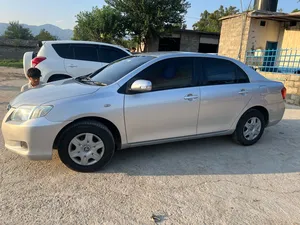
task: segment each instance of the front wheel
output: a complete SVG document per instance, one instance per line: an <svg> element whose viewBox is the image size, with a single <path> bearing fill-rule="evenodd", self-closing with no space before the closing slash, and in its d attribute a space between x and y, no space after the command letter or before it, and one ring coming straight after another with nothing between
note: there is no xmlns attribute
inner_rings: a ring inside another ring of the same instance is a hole
<svg viewBox="0 0 300 225"><path fill-rule="evenodd" d="M239 121L236 129L233 135L233 140L239 144L243 145L248 146L255 144L256 142L260 140L260 139L263 134L265 127L265 123L264 117L260 111L256 110L250 110L244 114Z"/></svg>
<svg viewBox="0 0 300 225"><path fill-rule="evenodd" d="M74 124L67 128L63 133L60 139L61 140L58 146L58 150L59 156L61 160L65 165L73 170L80 172L93 172L99 170L109 163L112 158L114 154L115 148L115 144L114 139L112 134L108 128L102 124L95 121L83 121Z"/></svg>

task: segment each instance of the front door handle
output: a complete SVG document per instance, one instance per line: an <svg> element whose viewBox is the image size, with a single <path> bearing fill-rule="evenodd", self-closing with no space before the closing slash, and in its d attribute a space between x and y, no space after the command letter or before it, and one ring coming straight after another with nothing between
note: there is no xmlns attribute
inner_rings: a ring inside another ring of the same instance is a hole
<svg viewBox="0 0 300 225"><path fill-rule="evenodd" d="M67 66L71 68L76 68L77 66L72 64Z"/></svg>
<svg viewBox="0 0 300 225"><path fill-rule="evenodd" d="M241 95L247 95L249 92L245 89L240 89L242 90L238 93Z"/></svg>
<svg viewBox="0 0 300 225"><path fill-rule="evenodd" d="M185 96L184 99L184 100L191 101L195 100L199 98L199 96L191 94L189 94Z"/></svg>

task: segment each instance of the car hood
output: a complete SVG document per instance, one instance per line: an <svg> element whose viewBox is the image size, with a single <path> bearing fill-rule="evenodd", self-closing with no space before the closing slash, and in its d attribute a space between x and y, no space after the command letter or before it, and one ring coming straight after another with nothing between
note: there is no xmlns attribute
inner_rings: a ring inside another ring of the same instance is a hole
<svg viewBox="0 0 300 225"><path fill-rule="evenodd" d="M90 85L82 84L78 82L73 79L67 79L69 80L64 80L46 84L38 88L29 90L19 94L16 98L11 101L10 104L13 107L18 107L22 105L33 105L37 106L53 101L77 96L91 94L97 91L101 87L95 86Z"/></svg>

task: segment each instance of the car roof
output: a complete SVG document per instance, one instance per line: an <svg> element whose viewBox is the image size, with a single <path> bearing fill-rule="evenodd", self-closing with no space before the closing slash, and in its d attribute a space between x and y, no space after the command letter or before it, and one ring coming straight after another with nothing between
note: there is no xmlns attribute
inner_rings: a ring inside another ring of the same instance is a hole
<svg viewBox="0 0 300 225"><path fill-rule="evenodd" d="M143 56L162 57L169 56L169 57L176 56L200 56L202 55L203 56L207 54L201 53L188 52L172 51L165 52L161 51L163 52L150 52L137 54Z"/></svg>
<svg viewBox="0 0 300 225"><path fill-rule="evenodd" d="M55 41L44 41L41 43L45 44L43 43L54 44L91 44L102 45L107 46L114 47L124 50L128 52L128 51L125 47L111 44L106 43L102 42L85 41L68 40L57 40Z"/></svg>

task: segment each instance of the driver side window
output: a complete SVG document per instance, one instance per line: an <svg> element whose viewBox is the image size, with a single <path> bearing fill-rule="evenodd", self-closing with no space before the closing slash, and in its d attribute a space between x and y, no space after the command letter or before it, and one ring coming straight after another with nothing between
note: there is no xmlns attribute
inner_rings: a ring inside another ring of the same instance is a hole
<svg viewBox="0 0 300 225"><path fill-rule="evenodd" d="M158 91L172 89L189 87L194 86L193 77L193 58L174 58L172 59L168 59L160 61L152 65L144 70L135 77L133 81L141 79L148 80L152 82L152 91Z"/></svg>

